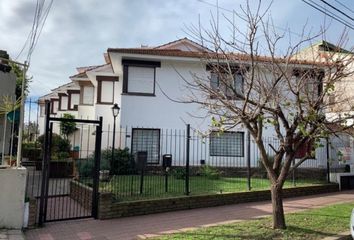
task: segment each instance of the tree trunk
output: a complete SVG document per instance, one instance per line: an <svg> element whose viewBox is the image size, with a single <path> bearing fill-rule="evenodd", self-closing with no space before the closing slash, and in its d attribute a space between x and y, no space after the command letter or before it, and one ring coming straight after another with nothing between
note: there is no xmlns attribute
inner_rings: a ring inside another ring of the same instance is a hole
<svg viewBox="0 0 354 240"><path fill-rule="evenodd" d="M285 219L284 214L283 204L282 193L282 188L281 184L277 183L276 184L272 184L271 189L272 208L273 212L273 229L286 229Z"/></svg>

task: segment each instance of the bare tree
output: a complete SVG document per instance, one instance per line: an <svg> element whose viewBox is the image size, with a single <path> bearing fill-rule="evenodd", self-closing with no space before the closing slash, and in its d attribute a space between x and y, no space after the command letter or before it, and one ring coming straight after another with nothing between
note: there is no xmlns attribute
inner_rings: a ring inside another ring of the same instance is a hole
<svg viewBox="0 0 354 240"><path fill-rule="evenodd" d="M279 54L287 32L280 34L276 32L271 20L267 14L270 5L262 12L261 0L254 9L248 3L240 8L240 13L234 13L247 24L247 30L240 30L233 20L224 16L232 32L230 40L223 37L218 28L219 20L211 19L211 30L201 27L190 27L190 31L195 40L216 51L201 53L200 57L210 73L207 77L193 74L193 82L185 80L189 90L189 102L196 103L202 106L212 118L213 127L222 131L240 124L248 131L253 138L260 152L261 160L267 172L271 185L271 193L273 212L273 228L280 229L286 228L283 206L282 191L285 180L290 173L308 159L313 157L313 151L308 152L306 156L294 162L297 151L303 146L311 143L314 149L321 146L321 139L350 127L347 121L353 117L349 110L345 116L328 118L325 115L336 105L343 103L348 104L349 109L353 109L353 103L350 98L337 98L339 102L333 102L333 95L343 95L340 91L336 90L336 86L342 86L341 82L344 78L353 74L348 66L353 62L353 55L349 54L318 60L316 54L305 60L301 60L297 54L301 47L311 44L313 40L323 36L324 31L313 35L305 34L305 27L296 44L289 40L285 52ZM280 146L271 146L275 153L273 161L268 158L264 138L264 129L272 129L275 137L279 140Z"/></svg>

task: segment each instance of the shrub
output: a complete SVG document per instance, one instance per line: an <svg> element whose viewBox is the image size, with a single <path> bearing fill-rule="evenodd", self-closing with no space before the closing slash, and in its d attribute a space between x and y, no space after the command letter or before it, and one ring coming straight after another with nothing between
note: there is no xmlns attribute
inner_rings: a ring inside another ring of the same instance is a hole
<svg viewBox="0 0 354 240"><path fill-rule="evenodd" d="M22 148L22 153L23 157L28 158L29 161L36 161L39 159L41 159L41 152L40 143L32 142L28 142L30 143L23 143Z"/></svg>
<svg viewBox="0 0 354 240"><path fill-rule="evenodd" d="M184 168L176 168L171 171L172 176L173 176L177 179L185 179L186 177L186 169Z"/></svg>
<svg viewBox="0 0 354 240"><path fill-rule="evenodd" d="M204 166L200 167L200 171L199 172L200 176L206 177L206 178L215 180L220 178L221 174L221 172L217 169L208 165L202 165Z"/></svg>
<svg viewBox="0 0 354 240"><path fill-rule="evenodd" d="M134 167L134 162L131 154L128 148L123 149L115 149L114 156L114 160L112 163L112 169L110 163L112 155L112 149L106 149L101 151L101 155L100 170L110 170L110 175L119 175L132 174L135 172ZM86 159L78 159L76 162L77 169L81 177L88 177L93 175L94 165L94 153Z"/></svg>
<svg viewBox="0 0 354 240"><path fill-rule="evenodd" d="M67 121L61 121L60 124L60 129L62 133L66 138L67 140L69 136L70 135L75 132L77 128L76 127L76 123L74 122L69 122L71 121L65 122ZM68 119L73 119L75 118L74 115L68 113L64 113L63 116L63 118Z"/></svg>
<svg viewBox="0 0 354 240"><path fill-rule="evenodd" d="M53 133L52 135L51 154L51 158L54 160L58 160L69 157L69 153L71 149L71 145L69 140L64 138L57 134ZM44 135L42 135L38 137L38 141L41 145L42 151L44 150Z"/></svg>

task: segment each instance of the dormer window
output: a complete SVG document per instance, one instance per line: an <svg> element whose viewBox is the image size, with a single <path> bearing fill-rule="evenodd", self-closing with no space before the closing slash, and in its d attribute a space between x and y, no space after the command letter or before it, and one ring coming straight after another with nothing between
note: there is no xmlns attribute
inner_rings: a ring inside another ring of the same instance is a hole
<svg viewBox="0 0 354 240"><path fill-rule="evenodd" d="M148 96L155 96L156 68L161 66L160 62L147 61L127 60L122 60L123 68L123 93L126 94Z"/></svg>

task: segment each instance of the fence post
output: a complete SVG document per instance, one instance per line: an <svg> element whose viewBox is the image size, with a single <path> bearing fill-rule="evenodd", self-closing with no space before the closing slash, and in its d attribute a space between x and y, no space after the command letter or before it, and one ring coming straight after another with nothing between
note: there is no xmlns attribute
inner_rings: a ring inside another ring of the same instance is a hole
<svg viewBox="0 0 354 240"><path fill-rule="evenodd" d="M189 186L189 180L190 168L189 164L190 160L190 137L191 139L190 132L190 124L187 124L187 129L186 146L186 169L185 186L185 194L188 195L189 195L190 191Z"/></svg>
<svg viewBox="0 0 354 240"><path fill-rule="evenodd" d="M326 141L326 151L327 167L327 182L330 183L330 167L329 160L330 162L329 146L329 139L327 136Z"/></svg>
<svg viewBox="0 0 354 240"><path fill-rule="evenodd" d="M94 169L92 198L92 216L96 219L98 218L98 214L99 208L98 210L99 194L99 178L100 172L101 152L102 128L103 118L104 117L101 117L103 116L99 117L99 124L96 128L95 150Z"/></svg>
<svg viewBox="0 0 354 240"><path fill-rule="evenodd" d="M251 189L251 168L250 164L251 162L251 158L250 154L251 152L251 148L250 141L251 143L250 137L250 133L251 132L247 131L247 181L248 191L252 190Z"/></svg>
<svg viewBox="0 0 354 240"><path fill-rule="evenodd" d="M39 226L43 226L43 225L45 218L44 214L45 210L44 208L45 206L45 201L46 183L47 165L49 161L49 156L48 158L49 152L49 135L50 129L49 131L50 125L49 127L50 120L49 122L50 114L50 103L48 100L45 104L45 123L44 152L42 160L42 168L41 189L40 203L39 210L39 218L38 216L39 222Z"/></svg>

